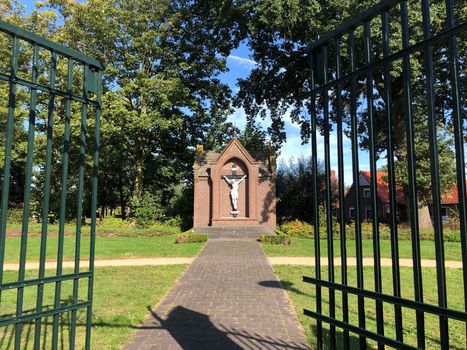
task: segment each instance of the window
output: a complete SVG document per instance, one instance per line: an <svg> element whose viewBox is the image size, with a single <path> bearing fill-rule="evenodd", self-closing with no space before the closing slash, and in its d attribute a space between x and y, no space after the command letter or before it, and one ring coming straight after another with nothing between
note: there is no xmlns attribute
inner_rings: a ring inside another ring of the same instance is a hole
<svg viewBox="0 0 467 350"><path fill-rule="evenodd" d="M356 208L353 207L349 208L349 218L355 218L355 209Z"/></svg>
<svg viewBox="0 0 467 350"><path fill-rule="evenodd" d="M364 198L371 198L371 192L369 188L364 188L363 190L363 194Z"/></svg>
<svg viewBox="0 0 467 350"><path fill-rule="evenodd" d="M365 214L365 219L367 220L371 220L373 215L372 214L372 208L370 207L366 207Z"/></svg>
<svg viewBox="0 0 467 350"><path fill-rule="evenodd" d="M449 208L445 207L441 207L441 218L443 222L448 222L450 218L449 217Z"/></svg>
<svg viewBox="0 0 467 350"><path fill-rule="evenodd" d="M390 213L391 208L389 204L385 204L385 211L386 213Z"/></svg>
<svg viewBox="0 0 467 350"><path fill-rule="evenodd" d="M448 212L448 208L446 207L441 207L441 216L449 216Z"/></svg>

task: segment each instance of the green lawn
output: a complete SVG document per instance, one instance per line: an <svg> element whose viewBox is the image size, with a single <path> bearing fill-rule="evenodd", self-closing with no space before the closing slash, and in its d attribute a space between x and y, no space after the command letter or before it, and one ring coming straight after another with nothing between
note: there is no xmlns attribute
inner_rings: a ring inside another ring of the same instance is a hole
<svg viewBox="0 0 467 350"><path fill-rule="evenodd" d="M155 237L97 237L96 242L96 258L123 258L146 257L194 257L204 245L204 243L190 243L178 244L174 243L176 235ZM300 238L293 238L290 246L262 244L262 247L268 256L312 256L314 252L313 240ZM20 248L20 237L6 237L5 262L13 262L18 260ZM27 261L35 261L39 260L40 244L40 237L28 237ZM445 254L447 260L461 260L460 242L445 242ZM422 258L429 259L435 259L434 241L420 241ZM66 236L64 244L64 259L73 259L75 240L73 236ZM47 241L47 259L55 259L57 252L58 237L49 237ZM399 241L400 258L411 258L411 241ZM391 258L390 241L381 240L381 257ZM363 245L363 257L373 257L372 240L364 240ZM89 237L85 236L82 239L82 259L87 258L89 250ZM347 240L347 256L355 256L355 240ZM322 239L321 244L322 255L327 256L327 242ZM335 251L335 256L340 256L340 250L339 241L334 241Z"/></svg>
<svg viewBox="0 0 467 350"><path fill-rule="evenodd" d="M314 256L314 240L301 238L292 238L292 244L288 246L280 245L262 244L262 248L268 256ZM460 242L444 242L446 260L461 260L461 246ZM435 259L434 241L420 240L421 257L425 259ZM399 243L399 254L401 258L412 258L412 248L411 241L401 240ZM387 258L391 258L391 248L390 241L384 240L380 240L381 250L381 256ZM373 257L373 244L372 240L363 240L363 257ZM347 255L354 258L356 253L355 244L355 240L347 240ZM320 244L322 256L327 256L327 240L321 240ZM334 246L335 256L340 256L340 241L335 239Z"/></svg>
<svg viewBox="0 0 467 350"><path fill-rule="evenodd" d="M190 243L178 244L174 243L176 236L171 234L170 236L154 237L97 237L96 242L96 258L122 258L145 257L190 257L195 256L205 243ZM5 261L10 262L18 261L21 240L19 237L7 237L6 242L5 257ZM40 247L40 237L28 237L27 258L28 261L36 261L39 259ZM73 236L66 236L64 243L64 259L74 259L75 239ZM58 237L49 237L47 240L47 259L56 259L58 242ZM82 238L82 258L87 258L89 253L89 237L86 236Z"/></svg>
<svg viewBox="0 0 467 350"><path fill-rule="evenodd" d="M311 318L303 315L304 307L315 311L315 286L302 282L302 275L314 276L314 271L312 267L290 265L274 265L274 269L293 302L299 319L305 329L306 335L313 346L316 341L316 322ZM447 276L448 306L453 309L464 311L462 288L458 287L463 285L462 270L458 269L446 269ZM432 268L423 268L425 303L437 304L436 271ZM426 333L426 341L427 349L439 349L439 324L437 318L429 314L425 317ZM457 350L465 349L465 323L451 320L449 324L450 332L450 349ZM404 341L416 347L416 330L415 313L407 309L403 309ZM409 299L413 299L413 277L411 268L401 268L401 276L402 296ZM389 304L384 304L385 335L395 338L394 307ZM366 322L367 329L376 331L376 325L375 302L367 299L365 306ZM357 297L349 295L349 319L351 324L358 325ZM392 277L390 268L383 268L383 292L392 294ZM364 269L365 285L366 289L373 289L373 268L369 267ZM336 292L336 317L342 320L342 311L341 306L342 296L341 292ZM324 287L322 297L323 313L329 316L328 293ZM356 268L349 268L349 284L356 287ZM351 334L352 348L358 348L358 338ZM340 281L340 269L336 268L336 280ZM326 324L323 333L327 338L329 328ZM323 276L327 276L327 269L323 267L322 272ZM341 332L338 328L338 341L341 341ZM376 348L375 342L369 342L371 348ZM342 342L337 346L342 349Z"/></svg>
<svg viewBox="0 0 467 350"><path fill-rule="evenodd" d="M169 266L145 267L134 268L130 267L108 268L96 269L95 278L92 341L92 349L104 350L109 349L120 349L129 340L137 325L141 323L148 314L148 308L156 304L185 269L185 265L173 265ZM2 292L2 315L15 312L16 290ZM61 321L59 336L59 349L68 349L69 341L68 337L69 323L69 315L65 314ZM78 325L76 340L76 349L82 349L84 342L84 332L85 312L81 310L78 314ZM12 338L12 326L0 331L0 349L9 350L14 348L14 342L9 342ZM27 324L23 330L23 348L32 350L34 333L34 328L33 324ZM52 318L48 318L43 324L43 330L46 340L41 346L41 350L47 350L51 348L50 340L52 333ZM25 291L25 309L34 309L37 287L27 287ZM70 300L72 293L72 281L62 282L62 298L63 302ZM45 290L44 305L53 305L54 285L50 284ZM83 281L80 285L80 296L86 296L87 283ZM27 271L28 278L33 278L37 275L37 271ZM11 274L16 277L16 273L6 271L7 275Z"/></svg>

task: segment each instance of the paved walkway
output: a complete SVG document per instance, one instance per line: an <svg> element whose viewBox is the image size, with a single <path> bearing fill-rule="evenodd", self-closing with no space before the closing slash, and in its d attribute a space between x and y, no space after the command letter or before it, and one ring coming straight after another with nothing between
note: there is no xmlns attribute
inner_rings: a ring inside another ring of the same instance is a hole
<svg viewBox="0 0 467 350"><path fill-rule="evenodd" d="M181 350L196 350L285 349L290 350L309 349L293 308L258 243L251 241L210 241L205 247L186 272L156 308L150 311L149 317L136 333L126 350Z"/></svg>
<svg viewBox="0 0 467 350"><path fill-rule="evenodd" d="M186 264L191 264L195 258L187 257L161 257L157 258L135 258L113 259L95 259L95 267L112 267L135 266L154 266L163 265ZM268 260L271 265L302 265L315 266L315 257L279 257L267 257ZM445 262L445 268L454 268L458 269L463 268L462 261L453 261L449 260ZM405 258L399 258L399 265L402 267L409 267L413 266L413 259ZM4 271L18 271L19 263L4 263ZM432 259L422 259L421 263L423 267L436 267L436 260ZM381 266L392 267L392 262L390 258L381 258ZM26 269L39 269L39 262L27 262ZM373 266L374 262L373 258L363 258L363 266ZM47 261L45 265L45 269L56 269L56 261ZM63 261L63 268L74 268L74 261ZM347 266L356 266L356 258L350 257L347 260ZM81 260L81 269L87 269L89 260ZM321 257L321 266L328 266L328 261L327 257ZM335 266L340 266L341 260L339 257L334 259Z"/></svg>

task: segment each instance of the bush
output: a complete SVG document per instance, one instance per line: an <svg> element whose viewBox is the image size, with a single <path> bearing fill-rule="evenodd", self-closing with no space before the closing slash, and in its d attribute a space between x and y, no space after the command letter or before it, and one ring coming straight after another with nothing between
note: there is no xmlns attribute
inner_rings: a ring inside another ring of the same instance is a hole
<svg viewBox="0 0 467 350"><path fill-rule="evenodd" d="M284 234L291 237L307 238L314 239L314 229L312 224L297 220L287 222L279 226L279 230ZM372 221L365 221L361 223L361 231L363 239L372 239L373 235ZM391 237L391 232L388 225L381 223L379 224L380 236L381 240L389 240ZM354 222L345 225L346 239L355 239L355 223ZM326 219L320 221L320 234L319 232L320 239L327 239ZM340 239L340 225L335 219L332 224L333 234L334 239Z"/></svg>
<svg viewBox="0 0 467 350"><path fill-rule="evenodd" d="M171 227L181 227L182 221L180 217L181 216L175 216L177 217L173 217L165 221L164 224Z"/></svg>
<svg viewBox="0 0 467 350"><path fill-rule="evenodd" d="M182 235L178 235L175 242L178 243L195 243L206 242L208 238L208 235L206 234L180 234Z"/></svg>
<svg viewBox="0 0 467 350"><path fill-rule="evenodd" d="M131 216L134 220L137 226L141 227L145 227L150 226L156 222L161 221L165 219L164 210L161 204L160 197L150 193L145 193L140 200L136 200L131 203Z"/></svg>
<svg viewBox="0 0 467 350"><path fill-rule="evenodd" d="M361 231L363 239L373 239L373 225L371 221L365 221L361 223ZM391 231L389 226L380 222L379 226L380 240L391 240ZM355 222L346 225L346 237L349 239L355 239ZM335 237L338 238L339 236Z"/></svg>
<svg viewBox="0 0 467 350"><path fill-rule="evenodd" d="M22 222L23 214L23 209L21 208L10 208L8 211L8 222L11 223L20 223Z"/></svg>
<svg viewBox="0 0 467 350"><path fill-rule="evenodd" d="M260 238L260 242L267 244L274 244L278 245L279 244L286 245L290 245L291 243L291 238L287 236L279 235L261 235Z"/></svg>
<svg viewBox="0 0 467 350"><path fill-rule="evenodd" d="M123 219L109 216L107 217L103 217L105 218L101 221L98 220L97 223L98 226L114 227L119 228L129 228L131 222L124 220Z"/></svg>
<svg viewBox="0 0 467 350"><path fill-rule="evenodd" d="M287 222L279 226L279 230L288 236L294 237L309 238L313 238L313 229L312 225L306 222L298 220L294 220L294 221Z"/></svg>
<svg viewBox="0 0 467 350"><path fill-rule="evenodd" d="M294 220L280 225L276 230L277 233L291 237L307 238L312 239L314 238L314 229L312 224L298 220ZM460 242L460 229L450 229L446 227L443 230L443 239L447 242ZM361 229L362 239L367 240L371 240L373 237L373 225L371 221L363 221L361 224ZM398 240L411 240L412 236L410 227L399 225L398 230ZM391 229L387 224L379 223L379 232L381 240L391 240ZM346 239L355 240L355 222L350 223L345 225L345 231ZM421 229L419 233L419 240L434 240L434 230ZM320 239L327 239L327 234L325 218L320 220ZM333 224L333 239L340 239L340 224L334 220Z"/></svg>

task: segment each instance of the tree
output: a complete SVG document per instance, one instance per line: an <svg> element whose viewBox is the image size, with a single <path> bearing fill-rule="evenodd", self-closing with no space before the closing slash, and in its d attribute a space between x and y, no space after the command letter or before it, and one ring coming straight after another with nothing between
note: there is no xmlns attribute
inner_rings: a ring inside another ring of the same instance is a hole
<svg viewBox="0 0 467 350"><path fill-rule="evenodd" d="M190 175L195 144L214 140L225 133L225 120L230 111L231 91L215 76L226 70L226 57L236 42L238 27L233 16L225 16L225 11L230 11L228 2L221 8L213 1L199 2L158 0L160 1L138 0L129 2L120 0L100 0L84 3L76 1L52 0L50 4L51 8L58 10L63 18L59 41L100 60L106 64L102 132L102 173L100 199L105 202L110 198L118 198L123 213L130 198L141 199L144 191L160 192L162 205L167 204L174 192L174 186Z"/></svg>
<svg viewBox="0 0 467 350"><path fill-rule="evenodd" d="M270 152L270 147L272 147L267 139L266 132L258 125L253 121L249 120L246 125L245 129L243 131L239 136L239 140L254 158L259 159L267 158Z"/></svg>
<svg viewBox="0 0 467 350"><path fill-rule="evenodd" d="M304 141L308 140L310 130L307 109L310 104L305 94L310 88L310 75L308 46L315 38L333 29L347 19L365 10L378 1L332 0L328 1L266 0L261 2L245 0L237 3L248 19L248 44L252 50L254 59L257 64L247 79L239 81L240 91L236 98L236 105L244 108L249 119L265 116L269 110L273 123L270 131L272 141L279 146L285 139L283 117L287 111L291 111L292 120L301 124ZM391 68L391 85L393 106L394 140L394 153L399 166L407 168L406 116L402 70L402 64L398 60ZM435 99L439 136L447 139L452 131L452 119L449 112L452 105L449 70L446 61L446 47L442 45L435 48L436 92ZM426 80L424 70L424 53L411 55L412 82L416 140L426 143ZM371 92L376 102L374 108L376 144L376 158L384 156L386 149L386 124L382 100L384 84L383 70L374 70L372 78L375 90ZM360 148L369 149L368 116L362 104L367 95L365 77L358 77L358 127ZM409 2L409 19L412 43L423 39L419 2ZM443 30L445 23L444 1L431 1L432 28L435 33ZM381 19L375 18L371 24L372 57L382 57ZM417 178L418 192L421 205L431 190L426 182L429 172ZM346 112L344 123L345 131L348 136L350 131L349 114L349 86L343 86L344 108ZM401 30L395 25L392 31L390 44L392 53L399 49L401 41ZM426 162L428 144L417 150L417 169L425 168L420 162ZM456 2L456 13L460 22L467 19L466 3ZM452 154L440 152L440 162L449 168L446 173L452 175L454 171L454 163L446 161ZM460 59L461 64L465 65L467 48L465 40L458 40ZM401 22L397 7L389 13L391 23ZM362 32L357 30L357 46L363 48ZM357 62L363 62L363 49L356 49ZM442 191L448 190L448 182L442 181ZM318 122L322 123L322 110L318 110ZM345 55L347 49L343 45L344 63L348 59ZM464 78L462 90L467 90L466 82ZM336 121L334 112L331 116L332 123ZM333 58L331 45L329 57ZM405 179L399 176L399 183ZM445 146L441 141L440 150Z"/></svg>
<svg viewBox="0 0 467 350"><path fill-rule="evenodd" d="M315 202L313 199L313 168L311 156L307 158L301 157L297 159L289 159L289 163L281 162L278 167L276 177L277 209L277 215L279 222L284 222L298 219L302 221L311 222L314 220L313 213L314 213L313 206ZM316 202L320 206L320 211L324 210L325 197L325 193L322 189L325 185L325 177L324 164L319 163L317 171L318 197ZM334 209L338 199L338 190L336 181L331 181L331 186L332 206Z"/></svg>

